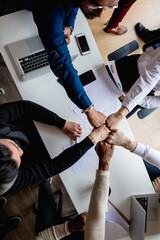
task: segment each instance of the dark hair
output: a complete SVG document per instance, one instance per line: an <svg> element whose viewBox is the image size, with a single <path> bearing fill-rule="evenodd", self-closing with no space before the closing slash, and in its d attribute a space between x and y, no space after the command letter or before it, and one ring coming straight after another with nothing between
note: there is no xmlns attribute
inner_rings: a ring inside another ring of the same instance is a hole
<svg viewBox="0 0 160 240"><path fill-rule="evenodd" d="M4 144L0 143L0 184L5 184L11 182L16 176L18 172L18 168L16 163L12 158L12 154L11 152Z"/></svg>

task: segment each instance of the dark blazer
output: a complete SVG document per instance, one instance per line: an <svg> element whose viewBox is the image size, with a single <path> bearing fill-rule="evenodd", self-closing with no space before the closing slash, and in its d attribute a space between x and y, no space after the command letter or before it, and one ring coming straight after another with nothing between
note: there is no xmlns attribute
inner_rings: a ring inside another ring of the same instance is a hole
<svg viewBox="0 0 160 240"><path fill-rule="evenodd" d="M65 123L65 120L59 117L59 116L43 107L35 103L28 101L19 101L15 102L4 104L0 106L0 138L8 138L8 136L1 135L1 131L5 126L9 127L11 131L21 131L26 136L29 141L29 144L24 143L21 139L11 139L15 141L18 140L22 149L25 151L21 159L22 160L17 178L13 185L4 195L9 195L14 194L23 188L38 183L63 171L71 166L93 146L93 144L89 138L87 137L81 142L66 150L59 155L53 159L51 159L48 153L32 120L35 120L47 124L55 126L62 129Z"/></svg>

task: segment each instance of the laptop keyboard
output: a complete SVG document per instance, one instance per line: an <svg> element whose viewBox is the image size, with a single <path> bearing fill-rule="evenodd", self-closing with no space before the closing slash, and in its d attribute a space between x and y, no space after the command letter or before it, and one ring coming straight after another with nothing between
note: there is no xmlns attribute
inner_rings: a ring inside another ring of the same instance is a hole
<svg viewBox="0 0 160 240"><path fill-rule="evenodd" d="M147 213L148 199L148 197L143 197L141 198L136 198L136 199L144 209Z"/></svg>
<svg viewBox="0 0 160 240"><path fill-rule="evenodd" d="M38 69L49 65L48 61L47 60L48 57L46 52L44 51L46 50L42 50L42 51L36 53L19 59L18 60L22 68L24 73L27 73Z"/></svg>
<svg viewBox="0 0 160 240"><path fill-rule="evenodd" d="M147 221L147 217L148 203L148 197L143 197L139 198L136 198L136 199L143 208L144 209L146 213L145 226L145 231L146 233L146 229L147 225L146 227Z"/></svg>

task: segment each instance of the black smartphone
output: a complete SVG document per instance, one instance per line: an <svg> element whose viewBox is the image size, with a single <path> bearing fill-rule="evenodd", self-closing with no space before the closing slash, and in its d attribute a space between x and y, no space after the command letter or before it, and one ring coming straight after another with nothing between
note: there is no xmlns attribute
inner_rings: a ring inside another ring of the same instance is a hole
<svg viewBox="0 0 160 240"><path fill-rule="evenodd" d="M76 40L80 51L81 55L85 55L91 53L88 43L86 37L84 33L80 33L80 34L75 35Z"/></svg>
<svg viewBox="0 0 160 240"><path fill-rule="evenodd" d="M83 86L84 86L94 81L95 79L96 81L96 78L92 70L90 70L80 75L79 76L80 79Z"/></svg>

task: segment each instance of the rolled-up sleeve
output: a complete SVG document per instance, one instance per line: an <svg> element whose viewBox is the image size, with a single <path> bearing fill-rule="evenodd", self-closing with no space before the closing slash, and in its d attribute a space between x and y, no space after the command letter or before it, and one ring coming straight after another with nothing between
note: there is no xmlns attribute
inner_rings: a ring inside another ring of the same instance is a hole
<svg viewBox="0 0 160 240"><path fill-rule="evenodd" d="M72 8L66 7L56 1L55 2L49 1L51 0L46 0L46 4L44 9L44 4L37 0L32 1L33 7L32 13L33 11L34 20L37 25L40 37L46 50L48 54L48 59L51 69L55 75L59 78L69 97L79 108L84 109L88 107L92 104L85 91L78 76L77 72L74 68L72 64L71 58L64 35L63 30L64 23L70 25L74 28L74 23L78 8Z"/></svg>
<svg viewBox="0 0 160 240"><path fill-rule="evenodd" d="M135 150L132 152L135 153L137 155L138 155L151 164L157 167L158 168L160 168L160 152L154 149L149 147L148 145L140 143L138 143Z"/></svg>
<svg viewBox="0 0 160 240"><path fill-rule="evenodd" d="M122 104L124 106L128 108L130 112L137 104L138 104L142 102L142 101L147 95L156 85L160 79L160 52L159 52L149 61L145 69L141 72L139 77L135 83L129 91Z"/></svg>
<svg viewBox="0 0 160 240"><path fill-rule="evenodd" d="M64 23L66 23L64 25L68 26L72 26L73 29L74 27L74 25L77 13L79 8L73 8L70 12L66 19Z"/></svg>

